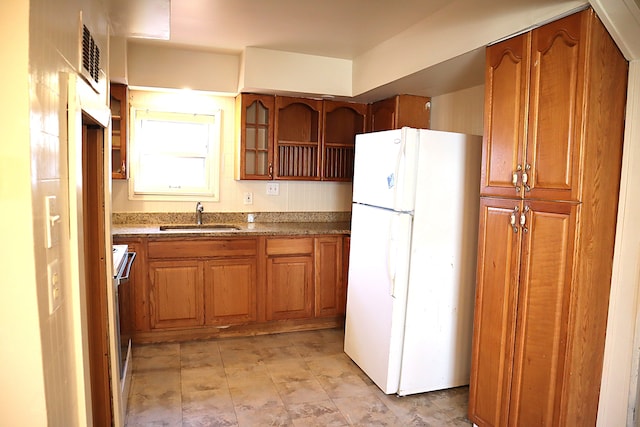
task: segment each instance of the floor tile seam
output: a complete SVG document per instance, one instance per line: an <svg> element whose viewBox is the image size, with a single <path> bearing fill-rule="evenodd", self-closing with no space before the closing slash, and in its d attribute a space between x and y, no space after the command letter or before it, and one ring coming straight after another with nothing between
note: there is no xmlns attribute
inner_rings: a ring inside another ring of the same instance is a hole
<svg viewBox="0 0 640 427"><path fill-rule="evenodd" d="M224 381L226 385L226 389L229 395L230 402L233 409L233 413L236 424L239 424L238 418L238 414L236 410L236 406L233 400L227 374L224 368L224 360L223 362L219 346L216 346L217 350L217 355L220 360L222 364L222 372L224 376ZM181 379L180 383L181 387L181 391L180 395L181 399L181 421L184 426L184 414L185 410L184 403L184 396L185 392L182 381L182 370L190 368L182 368L182 352L180 355L181 367L180 371Z"/></svg>
<svg viewBox="0 0 640 427"><path fill-rule="evenodd" d="M333 397L329 392L319 377L315 372L311 371L311 372L314 377L318 382L329 398L329 399L334 406L338 411L345 421L349 426L353 426L354 424L351 420L348 414L344 413L340 407L335 401L337 397Z"/></svg>

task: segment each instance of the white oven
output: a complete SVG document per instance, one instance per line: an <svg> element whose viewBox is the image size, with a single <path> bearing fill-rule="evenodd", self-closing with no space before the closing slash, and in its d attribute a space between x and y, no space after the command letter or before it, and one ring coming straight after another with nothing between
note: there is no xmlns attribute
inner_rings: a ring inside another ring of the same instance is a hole
<svg viewBox="0 0 640 427"><path fill-rule="evenodd" d="M113 263L114 279L113 279L115 299L115 323L118 370L122 394L122 400L126 406L131 377L131 330L132 326L131 311L131 293L129 279L131 268L136 256L136 252L128 252L128 245L113 245Z"/></svg>

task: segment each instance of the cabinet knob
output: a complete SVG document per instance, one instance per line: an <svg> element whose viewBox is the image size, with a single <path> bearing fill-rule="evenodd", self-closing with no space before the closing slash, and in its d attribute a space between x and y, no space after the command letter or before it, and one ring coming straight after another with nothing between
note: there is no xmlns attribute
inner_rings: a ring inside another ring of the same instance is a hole
<svg viewBox="0 0 640 427"><path fill-rule="evenodd" d="M522 167L521 165L517 165L517 167L512 176L512 183L517 193L521 192L520 191L520 187L518 184L518 175L522 169ZM523 182L524 184L524 180L523 178Z"/></svg>
<svg viewBox="0 0 640 427"><path fill-rule="evenodd" d="M517 233L518 231L518 227L516 217L519 211L519 207L517 206L516 206L510 216L510 224L514 233Z"/></svg>
<svg viewBox="0 0 640 427"><path fill-rule="evenodd" d="M531 168L532 167L528 164L526 164L525 168L525 172L522 173L522 183L525 189L525 191L529 192L530 191L530 187L528 184L528 172Z"/></svg>

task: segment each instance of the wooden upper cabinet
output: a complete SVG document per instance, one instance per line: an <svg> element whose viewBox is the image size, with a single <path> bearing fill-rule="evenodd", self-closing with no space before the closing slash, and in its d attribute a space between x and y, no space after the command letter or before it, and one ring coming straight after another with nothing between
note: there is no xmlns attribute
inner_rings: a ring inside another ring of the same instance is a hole
<svg viewBox="0 0 640 427"><path fill-rule="evenodd" d="M236 160L236 179L262 179L266 180L273 179L273 147L274 133L275 99L273 95L239 94L236 99L236 118L238 153Z"/></svg>
<svg viewBox="0 0 640 427"><path fill-rule="evenodd" d="M274 179L301 180L320 180L320 172L321 152L322 100L276 96L274 156Z"/></svg>
<svg viewBox="0 0 640 427"><path fill-rule="evenodd" d="M329 181L351 181L353 177L355 135L366 132L368 113L368 109L366 104L324 100L323 105L322 159L322 180Z"/></svg>
<svg viewBox="0 0 640 427"><path fill-rule="evenodd" d="M128 142L128 115L129 111L128 88L126 85L113 83L110 86L110 105L112 120L112 179L127 179L128 175L128 160L127 156Z"/></svg>
<svg viewBox="0 0 640 427"><path fill-rule="evenodd" d="M582 131L582 104L585 91L589 90L585 83L585 62L588 43L585 42L588 14L576 14L536 29L531 34L531 76L529 100L529 117L527 138L526 161L522 166L525 171L521 175L521 182L528 171L527 183L523 183L525 198L542 198L550 200L580 200L578 181L580 171Z"/></svg>
<svg viewBox="0 0 640 427"><path fill-rule="evenodd" d="M481 194L517 198L521 193L516 191L514 180L519 181L518 166L522 167L524 156L524 147L526 139L525 128L527 117L528 87L529 88L530 32L489 47L486 51L484 137L481 179Z"/></svg>
<svg viewBox="0 0 640 427"><path fill-rule="evenodd" d="M582 103L588 88L584 74L587 45L582 42L586 32L583 20L589 17L584 14L574 14L517 37L488 47L487 52L485 100L487 107L485 117L485 138L481 186L481 195L575 201L580 200L578 180L581 157Z"/></svg>
<svg viewBox="0 0 640 427"><path fill-rule="evenodd" d="M430 128L430 98L411 95L396 95L396 96L383 100L371 104L371 131L378 131L396 129L404 127L422 128L426 129Z"/></svg>

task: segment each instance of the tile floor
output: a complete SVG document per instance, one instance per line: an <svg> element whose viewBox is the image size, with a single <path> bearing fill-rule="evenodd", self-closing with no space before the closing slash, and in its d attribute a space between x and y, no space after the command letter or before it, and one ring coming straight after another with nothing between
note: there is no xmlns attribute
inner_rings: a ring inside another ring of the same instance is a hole
<svg viewBox="0 0 640 427"><path fill-rule="evenodd" d="M343 352L343 329L312 331L263 336L165 344L141 345L134 347L133 380L129 400L126 426L324 426L467 426L472 425L466 417L468 388L464 387L403 397L385 395L371 381Z"/></svg>

